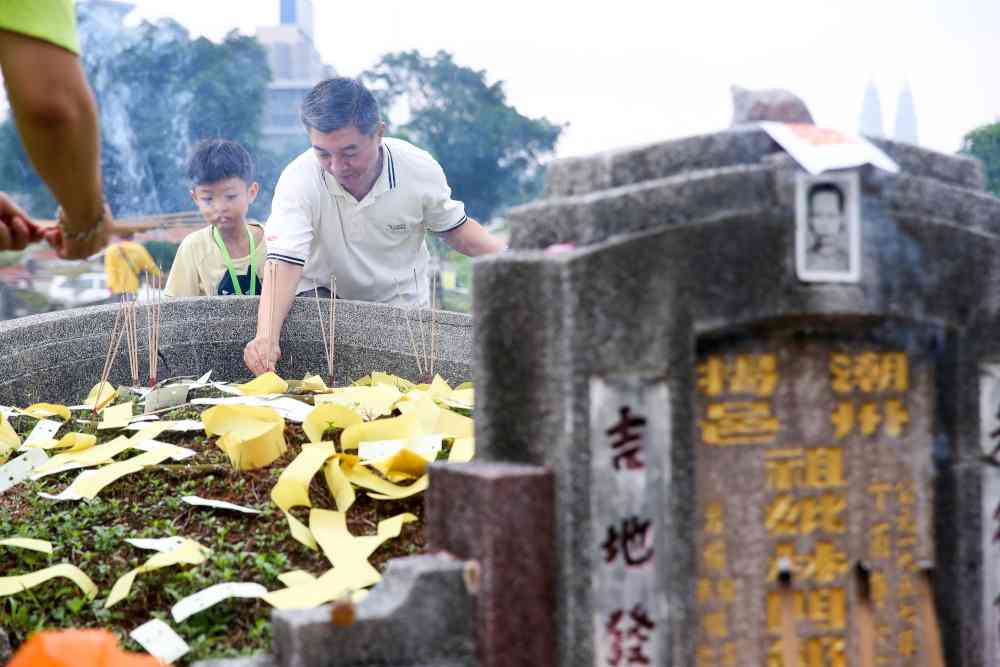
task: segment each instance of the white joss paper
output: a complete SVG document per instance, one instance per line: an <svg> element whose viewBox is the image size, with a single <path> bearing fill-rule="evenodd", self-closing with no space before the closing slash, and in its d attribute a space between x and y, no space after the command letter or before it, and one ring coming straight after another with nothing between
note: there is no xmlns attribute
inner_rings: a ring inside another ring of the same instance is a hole
<svg viewBox="0 0 1000 667"><path fill-rule="evenodd" d="M259 510L219 500L207 499L201 498L197 496L190 495L182 497L183 502L193 505L232 510L252 514L260 514Z"/></svg>
<svg viewBox="0 0 1000 667"><path fill-rule="evenodd" d="M189 645L168 625L160 619L154 619L134 629L129 636L138 643L150 654L166 663L172 663L190 651Z"/></svg>
<svg viewBox="0 0 1000 667"><path fill-rule="evenodd" d="M0 467L0 494L29 477L33 468L44 463L48 460L48 456L44 449L33 448L29 450L24 454L14 459Z"/></svg>
<svg viewBox="0 0 1000 667"><path fill-rule="evenodd" d="M177 602L171 609L171 613L175 622L180 623L193 615L211 607L226 599L235 597L240 598L260 598L268 592L264 586L254 583L223 583L208 587Z"/></svg>
<svg viewBox="0 0 1000 667"><path fill-rule="evenodd" d="M135 547L148 550L152 550L163 553L171 551L185 542L185 538L177 536L172 537L160 538L126 538L125 542Z"/></svg>

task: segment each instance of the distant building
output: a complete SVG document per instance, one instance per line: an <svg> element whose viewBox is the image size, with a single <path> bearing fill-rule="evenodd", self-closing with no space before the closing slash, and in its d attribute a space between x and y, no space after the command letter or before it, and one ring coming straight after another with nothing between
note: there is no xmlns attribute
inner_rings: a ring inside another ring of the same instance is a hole
<svg viewBox="0 0 1000 667"><path fill-rule="evenodd" d="M913 144L918 144L918 128L914 102L909 83L905 83L898 100L896 109L895 132L894 138L898 141Z"/></svg>
<svg viewBox="0 0 1000 667"><path fill-rule="evenodd" d="M323 63L313 41L313 0L280 0L281 25L258 27L256 34L257 39L266 48L273 81L269 84L262 130L263 140L272 147L279 148L293 141L305 142L303 129L299 119L299 107L304 96L318 81L335 75L335 69Z"/></svg>
<svg viewBox="0 0 1000 667"><path fill-rule="evenodd" d="M884 137L883 122L883 118L879 93L877 88L873 81L870 81L865 89L859 123L859 133L862 135L880 138Z"/></svg>

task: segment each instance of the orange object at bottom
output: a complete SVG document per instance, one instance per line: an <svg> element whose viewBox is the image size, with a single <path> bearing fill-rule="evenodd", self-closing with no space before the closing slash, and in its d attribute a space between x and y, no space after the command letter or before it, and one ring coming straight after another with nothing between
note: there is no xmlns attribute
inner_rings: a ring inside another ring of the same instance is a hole
<svg viewBox="0 0 1000 667"><path fill-rule="evenodd" d="M73 629L43 631L35 634L21 646L7 667L162 667L164 663L152 656L124 651L118 645L118 639L111 631L92 629Z"/></svg>

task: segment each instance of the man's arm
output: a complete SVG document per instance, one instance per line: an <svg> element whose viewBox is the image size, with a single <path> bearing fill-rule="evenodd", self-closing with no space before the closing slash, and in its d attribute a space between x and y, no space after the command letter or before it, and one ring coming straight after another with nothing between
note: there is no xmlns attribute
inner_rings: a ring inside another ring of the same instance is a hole
<svg viewBox="0 0 1000 667"><path fill-rule="evenodd" d="M245 346L244 359L247 367L256 375L275 370L276 363L281 356L279 342L281 329L289 311L303 270L301 266L268 259L262 270L263 287L259 303L256 337Z"/></svg>
<svg viewBox="0 0 1000 667"><path fill-rule="evenodd" d="M73 53L47 42L9 31L0 31L0 63L12 111L27 154L63 209L66 222L66 231L76 234L92 230L105 214L99 159L100 144L96 104L77 57ZM86 257L106 245L108 232L106 228L85 240L73 240L58 234L54 241L64 258Z"/></svg>
<svg viewBox="0 0 1000 667"><path fill-rule="evenodd" d="M505 244L498 238L489 233L474 219L468 218L466 222L455 229L441 233L441 235L451 248L465 255L472 257L499 252L505 249Z"/></svg>

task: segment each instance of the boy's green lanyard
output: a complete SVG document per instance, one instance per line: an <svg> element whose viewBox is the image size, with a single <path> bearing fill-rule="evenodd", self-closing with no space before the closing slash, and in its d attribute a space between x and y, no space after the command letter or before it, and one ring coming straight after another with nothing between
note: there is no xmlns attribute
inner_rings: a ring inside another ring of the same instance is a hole
<svg viewBox="0 0 1000 667"><path fill-rule="evenodd" d="M232 261L225 245L219 233L218 228L213 225L213 237L219 248L225 261L234 289L236 295L242 295L243 293L234 268ZM256 264L255 239L248 225L246 229L249 241L250 265L250 281L249 296L256 296Z"/></svg>

